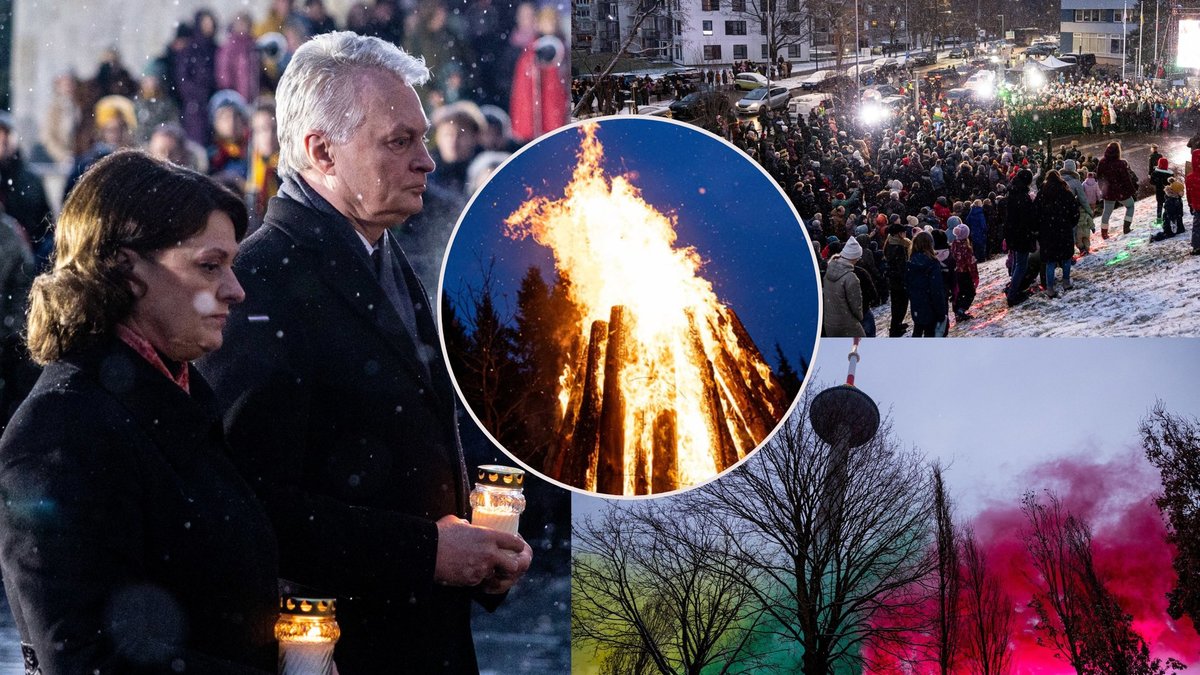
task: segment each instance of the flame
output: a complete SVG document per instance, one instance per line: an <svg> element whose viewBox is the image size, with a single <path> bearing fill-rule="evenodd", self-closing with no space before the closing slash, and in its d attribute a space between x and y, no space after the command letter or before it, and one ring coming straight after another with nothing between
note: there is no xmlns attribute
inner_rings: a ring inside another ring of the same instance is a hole
<svg viewBox="0 0 1200 675"><path fill-rule="evenodd" d="M739 339L740 322L718 299L710 282L700 275L704 260L694 247L677 245L677 214L663 212L647 202L631 176L608 176L602 167L603 147L597 137L598 123L581 124L582 140L572 178L559 199L533 195L505 219L506 235L517 240L529 237L552 250L559 275L570 281L569 298L581 317L575 329L581 344L587 345L594 322L609 322L616 308L620 308L631 345L622 350L618 384L624 404L624 494L638 494L635 483L639 456L654 448L657 457L663 457L664 427L674 423L674 458L679 486L699 483L726 468L715 450L718 444L705 400L715 394L705 388L704 370L711 370L725 414L714 424L727 425L741 459L766 433L752 434L748 445L745 432L737 429L751 413L739 409L737 389L754 376L765 382L772 395L759 404L770 410L768 432L782 416L788 404L769 367L754 347ZM570 413L572 388L583 381L582 363L568 363L559 379L558 408L564 417ZM725 353L734 367L716 367ZM705 358L696 358L697 333Z"/></svg>

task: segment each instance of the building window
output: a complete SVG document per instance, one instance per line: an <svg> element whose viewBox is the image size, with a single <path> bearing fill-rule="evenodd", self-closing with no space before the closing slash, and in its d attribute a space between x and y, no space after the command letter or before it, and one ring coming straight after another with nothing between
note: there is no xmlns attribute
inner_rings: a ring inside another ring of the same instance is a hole
<svg viewBox="0 0 1200 675"><path fill-rule="evenodd" d="M713 22L710 20L702 20L702 35L709 36L713 35Z"/></svg>
<svg viewBox="0 0 1200 675"><path fill-rule="evenodd" d="M1096 9L1078 9L1074 11L1076 22L1098 22L1103 21L1103 14L1104 10ZM1121 19L1118 18L1113 20L1119 21Z"/></svg>
<svg viewBox="0 0 1200 675"><path fill-rule="evenodd" d="M801 46L797 44L788 45L787 54L789 59L797 59L802 58Z"/></svg>
<svg viewBox="0 0 1200 675"><path fill-rule="evenodd" d="M1110 45L1109 54L1122 54L1122 45L1123 39L1117 36L1110 36Z"/></svg>
<svg viewBox="0 0 1200 675"><path fill-rule="evenodd" d="M800 11L800 4L799 0L787 0L786 7L786 11L790 13L796 13Z"/></svg>
<svg viewBox="0 0 1200 675"><path fill-rule="evenodd" d="M702 0L702 11L719 11L719 0Z"/></svg>
<svg viewBox="0 0 1200 675"><path fill-rule="evenodd" d="M747 35L747 21L725 21L725 35Z"/></svg>
<svg viewBox="0 0 1200 675"><path fill-rule="evenodd" d="M704 60L721 60L721 45L704 45L703 50L703 56Z"/></svg>
<svg viewBox="0 0 1200 675"><path fill-rule="evenodd" d="M674 59L677 63L682 60L682 45L676 44L674 50Z"/></svg>
<svg viewBox="0 0 1200 675"><path fill-rule="evenodd" d="M764 59L768 59L768 45L764 43L760 45L761 49L761 54L760 58Z"/></svg>
<svg viewBox="0 0 1200 675"><path fill-rule="evenodd" d="M746 60L748 57L748 50L747 45L742 44L733 46L733 60Z"/></svg>
<svg viewBox="0 0 1200 675"><path fill-rule="evenodd" d="M674 20L674 34L679 37L682 33L682 20Z"/></svg>
<svg viewBox="0 0 1200 675"><path fill-rule="evenodd" d="M736 12L746 12L746 0L731 0L731 11Z"/></svg>

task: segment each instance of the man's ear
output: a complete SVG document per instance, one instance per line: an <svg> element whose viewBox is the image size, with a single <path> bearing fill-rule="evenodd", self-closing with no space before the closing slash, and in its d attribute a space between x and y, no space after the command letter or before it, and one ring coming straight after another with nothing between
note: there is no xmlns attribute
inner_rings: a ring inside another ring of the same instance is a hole
<svg viewBox="0 0 1200 675"><path fill-rule="evenodd" d="M137 252L123 247L118 249L116 254L117 268L122 273L129 288L135 298L142 298L145 294L147 285L143 277L145 267L149 262Z"/></svg>
<svg viewBox="0 0 1200 675"><path fill-rule="evenodd" d="M314 131L309 131L303 138L305 152L311 167L323 175L328 176L336 175L334 152L332 145L324 134Z"/></svg>

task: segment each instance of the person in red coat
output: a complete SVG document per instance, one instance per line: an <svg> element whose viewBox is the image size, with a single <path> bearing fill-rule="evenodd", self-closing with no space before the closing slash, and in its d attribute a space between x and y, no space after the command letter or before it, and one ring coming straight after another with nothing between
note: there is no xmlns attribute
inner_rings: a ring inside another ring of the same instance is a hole
<svg viewBox="0 0 1200 675"><path fill-rule="evenodd" d="M514 138L522 142L528 141L565 124L568 119L568 94L566 77L563 66L566 53L562 40L555 36L557 25L557 12L552 8L543 8L538 15L538 27L542 35L527 46L517 61L513 77L509 110Z"/></svg>
<svg viewBox="0 0 1200 675"><path fill-rule="evenodd" d="M1200 148L1192 149L1191 156L1192 172L1186 177L1185 182L1187 201L1193 217L1193 224L1191 240L1192 255L1200 255L1200 234L1196 226L1200 219Z"/></svg>

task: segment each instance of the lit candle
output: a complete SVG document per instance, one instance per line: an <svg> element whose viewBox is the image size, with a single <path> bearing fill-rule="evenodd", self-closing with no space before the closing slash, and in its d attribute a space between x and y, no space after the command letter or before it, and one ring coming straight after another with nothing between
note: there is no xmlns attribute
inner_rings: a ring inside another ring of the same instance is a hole
<svg viewBox="0 0 1200 675"><path fill-rule="evenodd" d="M279 643L279 675L332 675L334 646L340 635L340 629L335 619L335 599L316 599L287 596L281 599L281 614L274 628L275 635Z"/></svg>
<svg viewBox="0 0 1200 675"><path fill-rule="evenodd" d="M524 471L515 468L496 465L483 465L478 467L477 482L469 497L472 508L472 524L511 534L518 534L520 513L526 508L523 493Z"/></svg>

